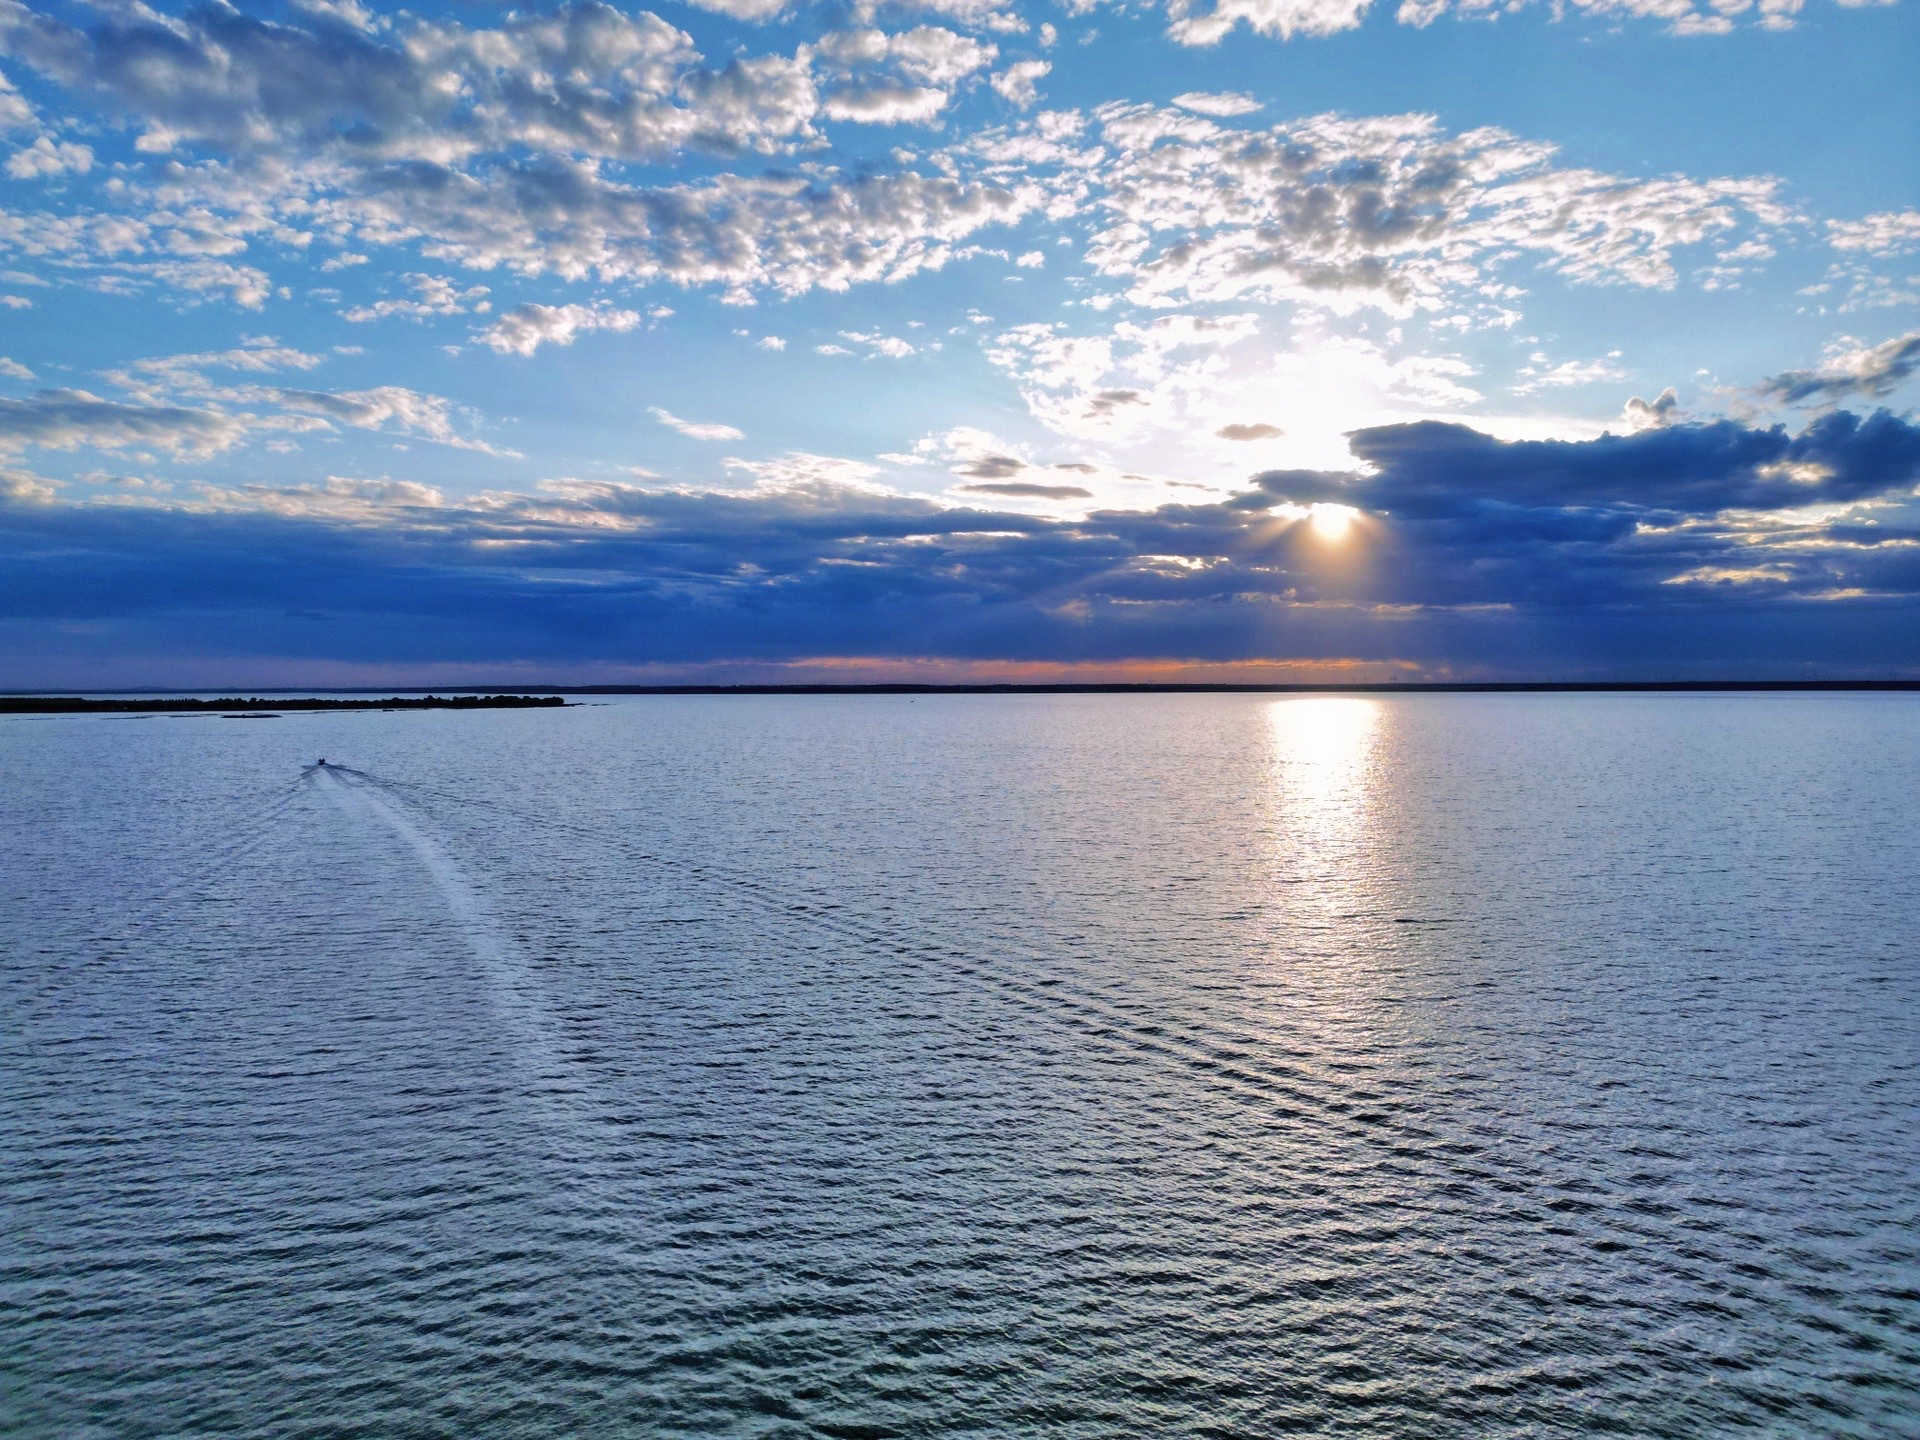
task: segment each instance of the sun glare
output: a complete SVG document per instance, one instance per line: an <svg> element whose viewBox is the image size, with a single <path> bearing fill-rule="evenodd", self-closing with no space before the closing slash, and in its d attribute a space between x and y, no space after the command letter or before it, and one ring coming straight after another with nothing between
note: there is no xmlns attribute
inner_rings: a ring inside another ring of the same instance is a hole
<svg viewBox="0 0 1920 1440"><path fill-rule="evenodd" d="M1323 540L1338 541L1345 538L1356 514L1355 510L1348 506L1330 503L1316 503L1311 508L1311 523L1316 535Z"/></svg>

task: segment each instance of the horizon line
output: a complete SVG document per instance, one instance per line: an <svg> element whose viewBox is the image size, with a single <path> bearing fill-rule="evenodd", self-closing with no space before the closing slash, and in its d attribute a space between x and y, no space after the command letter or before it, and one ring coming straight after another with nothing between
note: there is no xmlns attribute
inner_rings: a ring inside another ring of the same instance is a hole
<svg viewBox="0 0 1920 1440"><path fill-rule="evenodd" d="M938 682L532 685L522 681L509 685L274 687L134 687L92 690L0 690L0 696L11 700L129 696L133 695L255 697L270 695L480 695L510 693L518 695L875 695L898 694L1331 694L1508 693L1669 693L1918 692L1920 678L1892 679L1841 679L1528 681L1283 682Z"/></svg>

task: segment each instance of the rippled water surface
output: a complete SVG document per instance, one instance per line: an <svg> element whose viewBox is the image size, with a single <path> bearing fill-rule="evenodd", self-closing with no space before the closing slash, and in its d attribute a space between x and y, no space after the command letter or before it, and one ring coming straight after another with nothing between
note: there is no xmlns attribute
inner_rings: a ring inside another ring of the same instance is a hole
<svg viewBox="0 0 1920 1440"><path fill-rule="evenodd" d="M556 712L289 715L280 719L37 717L0 721L0 1430L26 1435L627 1434L1914 1435L1920 1411L1920 696L628 698Z"/></svg>

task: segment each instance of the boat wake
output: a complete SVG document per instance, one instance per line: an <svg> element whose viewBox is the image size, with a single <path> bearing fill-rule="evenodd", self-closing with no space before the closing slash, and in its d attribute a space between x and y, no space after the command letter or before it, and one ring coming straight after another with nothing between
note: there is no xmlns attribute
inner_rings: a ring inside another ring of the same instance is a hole
<svg viewBox="0 0 1920 1440"><path fill-rule="evenodd" d="M507 1030L516 1062L525 1069L525 1095L545 1124L557 1124L576 1135L584 1149L603 1145L606 1137L580 1133L598 1126L590 1115L592 1095L559 1040L559 1027L519 946L503 930L482 897L457 864L380 779L366 772L327 761L305 769L303 777L326 795L347 817L362 825L384 829L403 844L429 878L480 969L494 1011Z"/></svg>

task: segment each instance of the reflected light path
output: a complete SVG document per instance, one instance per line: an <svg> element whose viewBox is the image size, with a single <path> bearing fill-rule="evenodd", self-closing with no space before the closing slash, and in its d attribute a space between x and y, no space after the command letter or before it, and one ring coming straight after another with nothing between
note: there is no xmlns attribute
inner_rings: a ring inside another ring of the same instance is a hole
<svg viewBox="0 0 1920 1440"><path fill-rule="evenodd" d="M1401 707L1371 697L1293 697L1270 704L1265 717L1270 745L1268 914L1262 1004L1246 1012L1262 1053L1294 1070L1314 1091L1343 1094L1381 1114L1419 1109L1428 1079L1423 1059L1435 1043L1449 1043L1423 1008L1404 1005L1408 931L1393 920L1408 907L1399 873L1411 818L1394 785L1395 722L1405 724ZM1275 1154L1275 1163L1297 1163L1299 1156Z"/></svg>
<svg viewBox="0 0 1920 1440"><path fill-rule="evenodd" d="M1327 696L1282 699L1270 704L1265 716L1270 746L1268 882L1286 924L1271 937L1277 946L1270 960L1284 965L1297 999L1307 989L1331 988L1325 998L1341 1010L1354 998L1353 984L1368 990L1366 958L1349 952L1362 941L1352 923L1380 907L1389 885L1382 873L1383 825L1389 823L1383 790L1381 753L1388 717L1385 704L1372 698Z"/></svg>
<svg viewBox="0 0 1920 1440"><path fill-rule="evenodd" d="M1277 700L1267 710L1268 729L1273 749L1274 790L1280 831L1349 843L1358 812L1365 809L1376 774L1375 750L1381 721L1381 702L1361 697L1314 697Z"/></svg>

